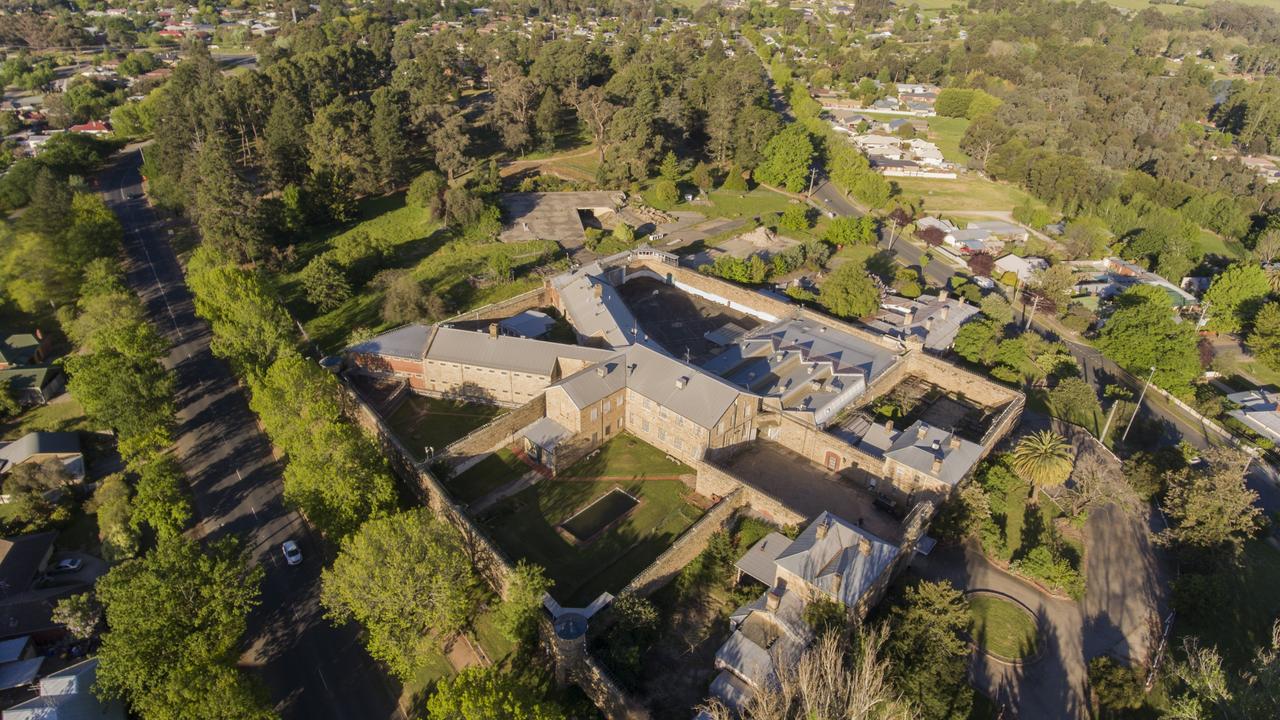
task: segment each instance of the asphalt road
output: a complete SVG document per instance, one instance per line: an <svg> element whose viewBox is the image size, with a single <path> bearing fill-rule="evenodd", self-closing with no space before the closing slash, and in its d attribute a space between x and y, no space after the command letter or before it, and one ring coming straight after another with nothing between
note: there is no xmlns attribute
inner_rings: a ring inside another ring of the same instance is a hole
<svg viewBox="0 0 1280 720"><path fill-rule="evenodd" d="M319 577L325 550L298 515L283 505L281 468L249 408L246 391L239 387L227 365L209 353L209 327L194 314L191 296L162 222L140 196L140 150L131 146L100 174L100 191L124 224L128 283L139 293L153 322L173 345L167 362L177 373L177 426L175 449L188 478L199 523L193 534L210 539L234 536L265 571L260 606L250 617L242 664L260 675L283 718L350 720L403 717L396 706L396 688L360 645L354 624L336 628L323 618L318 599ZM287 538L297 539L305 556L301 566L287 567L278 547Z"/></svg>

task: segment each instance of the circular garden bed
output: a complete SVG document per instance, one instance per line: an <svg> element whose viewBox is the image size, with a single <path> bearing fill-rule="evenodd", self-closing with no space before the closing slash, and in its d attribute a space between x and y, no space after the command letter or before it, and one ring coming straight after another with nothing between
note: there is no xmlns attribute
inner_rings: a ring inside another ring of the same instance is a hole
<svg viewBox="0 0 1280 720"><path fill-rule="evenodd" d="M999 660L1018 663L1034 659L1038 652L1038 637L1037 620L1030 610L1015 600L993 593L978 591L969 594L968 599L972 618L971 637L973 644L981 651Z"/></svg>

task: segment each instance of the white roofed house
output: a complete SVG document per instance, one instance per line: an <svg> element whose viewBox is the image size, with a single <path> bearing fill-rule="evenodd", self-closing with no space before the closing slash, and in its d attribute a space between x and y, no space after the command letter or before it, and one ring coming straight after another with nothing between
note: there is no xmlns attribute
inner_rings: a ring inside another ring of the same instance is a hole
<svg viewBox="0 0 1280 720"><path fill-rule="evenodd" d="M749 575L769 588L757 598L730 614L731 635L716 653L715 666L722 671L711 685L711 693L739 712L757 691L777 681L779 663L792 663L813 640L813 633L804 620L804 608L810 603L823 599L840 604L852 615L862 617L870 606L880 599L901 550L895 545L831 513L823 512L793 540L775 532L760 540L735 564L740 574Z"/></svg>
<svg viewBox="0 0 1280 720"><path fill-rule="evenodd" d="M1035 257L1021 257L1010 253L1002 256L995 261L995 267L1000 273L1013 272L1020 283L1027 283L1035 279L1036 275L1049 267L1048 261L1043 258Z"/></svg>
<svg viewBox="0 0 1280 720"><path fill-rule="evenodd" d="M1261 389L1232 393L1226 399L1238 407L1227 414L1240 421L1251 430L1275 443L1280 444L1280 395Z"/></svg>

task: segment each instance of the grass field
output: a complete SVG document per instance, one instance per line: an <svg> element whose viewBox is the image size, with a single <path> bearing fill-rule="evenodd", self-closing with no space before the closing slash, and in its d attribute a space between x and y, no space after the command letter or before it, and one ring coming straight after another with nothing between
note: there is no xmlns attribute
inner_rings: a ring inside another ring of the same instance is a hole
<svg viewBox="0 0 1280 720"><path fill-rule="evenodd" d="M1218 255L1230 259L1244 259L1249 253L1239 241L1224 238L1202 228L1197 244L1205 255Z"/></svg>
<svg viewBox="0 0 1280 720"><path fill-rule="evenodd" d="M415 455L420 460L425 457L424 447L432 447L438 453L450 444L506 412L498 406L426 397L410 394L386 420L397 436Z"/></svg>
<svg viewBox="0 0 1280 720"><path fill-rule="evenodd" d="M94 429L79 403L68 395L57 398L54 402L34 408L16 418L0 424L0 440L15 440L32 431L88 431Z"/></svg>
<svg viewBox="0 0 1280 720"><path fill-rule="evenodd" d="M506 449L500 449L448 482L447 489L462 503L472 503L526 473L531 469Z"/></svg>
<svg viewBox="0 0 1280 720"><path fill-rule="evenodd" d="M1037 633L1034 620L1025 610L1006 600L990 596L976 595L969 598L970 611L973 621L972 635L976 643L985 650L1002 658L1015 659L1026 657L1034 653Z"/></svg>
<svg viewBox="0 0 1280 720"><path fill-rule="evenodd" d="M963 176L955 180L908 178L890 178L905 194L922 197L925 211L935 212L951 210L968 211L1009 211L1029 198L1025 192L1010 184L992 182L976 176Z"/></svg>
<svg viewBox="0 0 1280 720"><path fill-rule="evenodd" d="M688 469L666 461L660 452L626 434L613 438L596 457L570 468L555 479L545 480L501 502L479 519L497 542L514 559L527 559L544 567L556 584L551 593L562 603L572 606L586 605L602 591L617 592L668 547L686 529L703 514L701 510L686 499L690 492L679 480L649 480L648 476L674 474ZM641 501L630 514L585 545L573 545L558 532L555 526L617 486ZM589 480L603 475L624 476L630 479Z"/></svg>
<svg viewBox="0 0 1280 720"><path fill-rule="evenodd" d="M554 255L559 249L554 241L542 240L525 243L492 243L470 244L455 240L421 209L405 205L403 195L368 200L360 206L362 220L298 247L298 258L288 273L282 274L278 288L290 311L303 322L312 340L327 352L344 346L354 329L362 328L377 332L390 327L380 316L383 291L371 283L354 288L353 297L332 311L320 315L306 300L300 277L302 269L311 258L332 247L343 236L359 232L386 239L392 250L380 269L406 269L445 300L451 311L459 311L512 297L541 285L539 278L521 277L521 267ZM489 260L496 255L511 258L517 281L475 287L470 280L485 275Z"/></svg>
<svg viewBox="0 0 1280 720"><path fill-rule="evenodd" d="M729 218L752 217L781 212L793 202L791 197L764 188L758 187L750 191L712 190L706 196L711 205L680 202L670 209L677 210L687 210L701 213L710 218ZM652 204L651 194L645 194L646 200Z"/></svg>

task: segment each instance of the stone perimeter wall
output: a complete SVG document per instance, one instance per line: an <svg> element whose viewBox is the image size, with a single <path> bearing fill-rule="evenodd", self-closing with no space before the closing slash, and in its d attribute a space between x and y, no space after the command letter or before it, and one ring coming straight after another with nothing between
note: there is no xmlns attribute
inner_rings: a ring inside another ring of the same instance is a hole
<svg viewBox="0 0 1280 720"><path fill-rule="evenodd" d="M630 593L645 597L660 589L696 557L706 546L712 534L719 530L724 529L737 510L747 503L744 488L739 488L723 498L677 538L675 542L627 585L620 594Z"/></svg>
<svg viewBox="0 0 1280 720"><path fill-rule="evenodd" d="M511 298L486 305L460 314L443 321L443 323L506 319L511 316L527 310L550 306L550 300L548 288L544 285Z"/></svg>
<svg viewBox="0 0 1280 720"><path fill-rule="evenodd" d="M477 455L486 454L511 444L517 440L519 431L541 418L545 416L546 406L545 394L540 393L527 403L498 417L451 444L437 454L449 461L463 461Z"/></svg>
<svg viewBox="0 0 1280 720"><path fill-rule="evenodd" d="M377 413L372 410L352 387L343 380L343 406L349 416L376 439L397 475L411 488L426 507L458 529L462 535L465 547L475 568L485 582L501 596L505 596L507 581L514 566L500 548L495 545L467 514L455 505L439 480L426 470L413 461L413 457Z"/></svg>

